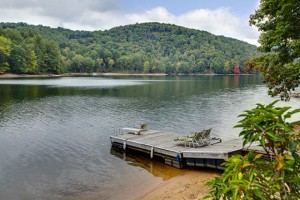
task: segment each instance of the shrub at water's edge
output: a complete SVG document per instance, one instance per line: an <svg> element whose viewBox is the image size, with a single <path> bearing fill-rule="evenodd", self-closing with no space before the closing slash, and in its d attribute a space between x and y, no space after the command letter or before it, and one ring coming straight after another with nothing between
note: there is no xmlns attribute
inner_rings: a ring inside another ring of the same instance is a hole
<svg viewBox="0 0 300 200"><path fill-rule="evenodd" d="M246 110L244 114L239 116L243 118L236 127L242 128L240 135L243 139L244 145L252 144L257 141L263 148L265 152L263 155L252 151L245 156L237 155L230 158L223 164L226 168L221 177L216 177L207 183L212 189L206 199L287 199L299 199L300 195L300 158L299 154L300 146L300 132L299 128L294 128L300 125L300 121L288 122L287 119L291 118L294 114L299 113L300 109L289 111L290 107L274 107L276 101L268 105L257 104L257 107L251 110Z"/></svg>
<svg viewBox="0 0 300 200"><path fill-rule="evenodd" d="M207 197L209 199L296 199L300 199L300 158L299 154L300 148L300 121L288 122L287 119L291 118L295 113L299 113L300 109L289 111L290 107L274 107L276 101L268 105L257 104L257 107L251 110L248 110L243 114L239 116L243 118L236 127L242 128L240 135L243 139L244 145L258 142L264 150L264 154L259 154L253 151L244 156L234 156L228 159L224 164L226 168L222 176L213 179L207 183L213 188ZM260 0L260 6L250 18L250 24L255 25L261 33L259 40L261 46L258 48L265 53L249 61L249 65L254 68L259 69L264 77L271 96L280 96L282 100L289 100L291 96L291 91L295 90L300 85L300 41L299 36L300 28L300 10L295 8L300 8L300 1L286 0L287 1L273 0Z"/></svg>

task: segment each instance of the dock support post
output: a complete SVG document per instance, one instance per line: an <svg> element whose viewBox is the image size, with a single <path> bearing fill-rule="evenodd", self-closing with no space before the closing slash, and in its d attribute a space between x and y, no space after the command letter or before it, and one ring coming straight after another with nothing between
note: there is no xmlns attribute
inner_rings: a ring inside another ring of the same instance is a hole
<svg viewBox="0 0 300 200"><path fill-rule="evenodd" d="M123 146L123 150L126 150L126 141L124 141Z"/></svg>
<svg viewBox="0 0 300 200"><path fill-rule="evenodd" d="M154 147L151 147L150 156L151 160L153 157L154 151Z"/></svg>

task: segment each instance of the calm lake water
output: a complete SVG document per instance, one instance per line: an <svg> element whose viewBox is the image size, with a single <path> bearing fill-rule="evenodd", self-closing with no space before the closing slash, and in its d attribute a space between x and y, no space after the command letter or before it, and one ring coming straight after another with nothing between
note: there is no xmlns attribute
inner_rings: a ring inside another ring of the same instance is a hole
<svg viewBox="0 0 300 200"><path fill-rule="evenodd" d="M274 100L267 95L267 90L261 83L262 79L257 76L186 76L181 77L125 77L107 78L101 77L71 77L44 79L0 79L0 199L6 200L77 199L122 199L123 195L145 190L153 181L166 179L179 172L161 163L140 157L132 157L112 150L109 137L117 129L123 127L137 127L142 123L146 122L150 129L155 129L176 132L181 134L212 127L212 135L227 140L238 137L239 129L232 129L239 119L237 117L243 110L253 108L257 102L268 103ZM292 100L287 104L300 105L298 100Z"/></svg>

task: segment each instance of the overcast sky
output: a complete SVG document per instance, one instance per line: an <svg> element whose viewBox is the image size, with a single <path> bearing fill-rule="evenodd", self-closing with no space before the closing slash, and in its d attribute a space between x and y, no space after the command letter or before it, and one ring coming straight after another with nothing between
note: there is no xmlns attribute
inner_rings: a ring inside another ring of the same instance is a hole
<svg viewBox="0 0 300 200"><path fill-rule="evenodd" d="M102 30L109 29L116 26L146 22L154 22L169 23L191 28L207 31L217 35L222 35L242 40L257 45L258 33L255 28L249 26L249 15L255 11L259 4L259 0L0 0L1 4L0 9L0 22L24 22L36 25L40 24L52 27L62 27L74 30Z"/></svg>

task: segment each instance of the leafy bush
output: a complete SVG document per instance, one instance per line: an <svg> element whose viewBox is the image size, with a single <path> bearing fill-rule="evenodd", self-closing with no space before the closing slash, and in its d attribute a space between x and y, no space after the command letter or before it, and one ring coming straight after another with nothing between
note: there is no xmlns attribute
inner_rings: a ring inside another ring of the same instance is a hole
<svg viewBox="0 0 300 200"><path fill-rule="evenodd" d="M287 119L291 118L296 113L300 112L300 108L289 112L290 107L275 107L276 101L266 106L258 103L255 109L243 111L246 112L238 117L243 117L236 127L242 128L240 135L243 139L243 145L251 145L258 142L264 150L263 154L251 151L244 156L238 155L232 156L224 162L225 170L221 177L216 177L207 183L212 189L206 199L268 199L300 199L300 158L299 154L300 146L300 130L295 128L300 125L300 121L288 122Z"/></svg>

